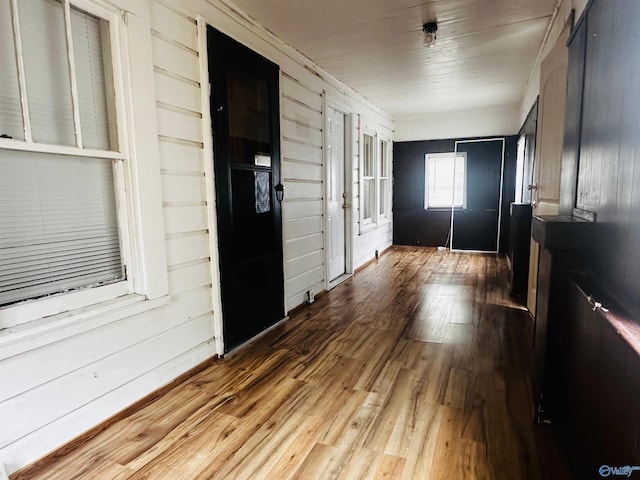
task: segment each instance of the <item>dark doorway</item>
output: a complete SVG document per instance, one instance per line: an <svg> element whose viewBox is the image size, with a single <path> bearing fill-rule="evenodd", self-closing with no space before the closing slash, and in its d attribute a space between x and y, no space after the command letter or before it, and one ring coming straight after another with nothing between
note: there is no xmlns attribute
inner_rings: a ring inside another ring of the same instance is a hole
<svg viewBox="0 0 640 480"><path fill-rule="evenodd" d="M466 153L467 172L466 208L456 208L453 214L452 227L452 249L461 250L499 252L499 244L501 216L501 198L504 161L505 138L492 139L466 140L456 142L456 151Z"/></svg>
<svg viewBox="0 0 640 480"><path fill-rule="evenodd" d="M211 27L208 27L208 52L211 89L210 107L213 124L214 162L224 335L224 350L227 352L284 318L284 305L281 204L276 194L280 180L279 67L273 63Z"/></svg>

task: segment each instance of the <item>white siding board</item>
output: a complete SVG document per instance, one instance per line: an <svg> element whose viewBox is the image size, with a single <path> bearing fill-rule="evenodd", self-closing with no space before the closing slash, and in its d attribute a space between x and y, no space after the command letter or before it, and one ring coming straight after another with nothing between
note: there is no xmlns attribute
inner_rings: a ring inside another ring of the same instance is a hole
<svg viewBox="0 0 640 480"><path fill-rule="evenodd" d="M209 258L209 235L205 232L180 236L170 236L167 240L166 244L168 265L173 266L203 259Z"/></svg>
<svg viewBox="0 0 640 480"><path fill-rule="evenodd" d="M159 143L159 149L161 168L168 170L180 170L194 172L204 172L204 153L202 148L191 144L184 144L161 140Z"/></svg>
<svg viewBox="0 0 640 480"><path fill-rule="evenodd" d="M282 116L297 122L301 124L310 126L318 129L322 129L323 123L322 114L319 112L285 97L282 102Z"/></svg>
<svg viewBox="0 0 640 480"><path fill-rule="evenodd" d="M157 101L180 108L194 112L201 113L202 109L200 86L187 80L160 72L155 72L155 85Z"/></svg>
<svg viewBox="0 0 640 480"><path fill-rule="evenodd" d="M285 239L291 239L322 232L324 227L323 217L319 216L309 217L286 221L284 225Z"/></svg>
<svg viewBox="0 0 640 480"><path fill-rule="evenodd" d="M320 278L317 282L310 283L316 273L314 269L313 275L306 277L304 283L301 279L299 284L304 284L301 290L297 291L288 297L287 298L287 310L290 310L302 304L307 301L307 291L310 290L315 294L324 290L324 278ZM294 288L296 282L294 281L290 287Z"/></svg>
<svg viewBox="0 0 640 480"><path fill-rule="evenodd" d="M157 2L151 2L151 18L152 28L156 31L178 43L197 52L197 28L195 23L171 10L165 6Z"/></svg>
<svg viewBox="0 0 640 480"><path fill-rule="evenodd" d="M387 223L367 231L360 235L354 236L354 268L358 268L365 263L375 257L375 250L382 251L392 245L392 222Z"/></svg>
<svg viewBox="0 0 640 480"><path fill-rule="evenodd" d="M286 284L286 290L288 294L287 299L293 298L298 294L302 294L308 290L311 286L324 281L324 264L297 276L287 279ZM288 305L292 308L303 302L298 303Z"/></svg>
<svg viewBox="0 0 640 480"><path fill-rule="evenodd" d="M323 182L323 169L322 165L295 162L291 161L283 161L282 164L283 177L287 180L303 180L319 182Z"/></svg>
<svg viewBox="0 0 640 480"><path fill-rule="evenodd" d="M288 276L292 278L307 272L315 268L323 265L324 256L322 250L318 250L286 261L285 266Z"/></svg>
<svg viewBox="0 0 640 480"><path fill-rule="evenodd" d="M90 364L106 357L113 353L130 347L150 337L175 328L189 316L195 317L203 315L211 310L210 296L206 290L201 290L179 298L170 309L177 314L181 309L189 315L181 318L180 314L156 316L153 312L141 315L132 316L63 340L59 342L46 345L35 350L11 357L3 361L0 369L3 386L0 390L0 401L17 396L44 384L63 377L77 369L79 358L85 364ZM32 362L38 368L25 369ZM64 355L57 354L64 350Z"/></svg>
<svg viewBox="0 0 640 480"><path fill-rule="evenodd" d="M285 242L285 259L290 260L297 257L321 250L324 248L324 242L322 233L317 233L306 236L292 239Z"/></svg>
<svg viewBox="0 0 640 480"><path fill-rule="evenodd" d="M163 194L163 199L165 203L178 202L200 202L205 196L205 181L204 176L195 174L193 175L178 175L165 174L161 175Z"/></svg>
<svg viewBox="0 0 640 480"><path fill-rule="evenodd" d="M207 315L194 320L186 322L170 330L131 347L115 355L85 366L63 377L47 383L3 403L0 415L0 423L4 426L0 431L0 445L7 446L14 439L24 436L105 394L110 391L109 385L120 385L134 380L139 372L147 372L160 365L168 358L172 358L202 343L200 332L207 332L207 336L212 336L211 323ZM76 392L73 396L64 394L69 391ZM47 409L41 406L45 398ZM137 365L135 369L128 367L133 364ZM10 421L10 419L20 419L20 421Z"/></svg>
<svg viewBox="0 0 640 480"><path fill-rule="evenodd" d="M169 359L164 363L153 370L142 374L133 381L120 385L109 393L73 411L52 423L45 425L34 433L18 440L5 448L0 448L0 458L5 458L7 470L12 472L40 457L70 440L76 435L70 432L83 432L120 411L132 403L168 383L174 378L192 367L211 357L213 350L210 342L204 342L174 358Z"/></svg>
<svg viewBox="0 0 640 480"><path fill-rule="evenodd" d="M157 37L152 37L153 59L154 65L163 69L177 74L181 76L197 82L199 81L199 66L198 57L192 52Z"/></svg>
<svg viewBox="0 0 640 480"><path fill-rule="evenodd" d="M286 221L305 217L316 216L322 216L324 211L323 201L321 199L313 200L301 200L285 199L283 215Z"/></svg>
<svg viewBox="0 0 640 480"><path fill-rule="evenodd" d="M304 86L300 83L290 78L286 74L281 76L281 89L282 95L300 103L317 112L322 112L322 103L321 90L317 91L314 91Z"/></svg>
<svg viewBox="0 0 640 480"><path fill-rule="evenodd" d="M158 134L163 136L200 143L202 142L202 120L200 117L159 107L157 108Z"/></svg>
<svg viewBox="0 0 640 480"><path fill-rule="evenodd" d="M323 185L319 182L303 182L290 180L285 183L285 195L290 199L318 199L323 197Z"/></svg>
<svg viewBox="0 0 640 480"><path fill-rule="evenodd" d="M321 130L296 123L290 120L282 119L281 122L281 130L284 137L313 145L319 147L321 147L323 143L322 134Z"/></svg>
<svg viewBox="0 0 640 480"><path fill-rule="evenodd" d="M293 141L285 137L282 146L282 156L286 159L291 159L313 163L322 164L322 149L320 145L313 145L303 142Z"/></svg>
<svg viewBox="0 0 640 480"><path fill-rule="evenodd" d="M173 235L181 233L205 231L208 229L206 205L181 205L179 206L165 206L163 210L165 226L165 233L168 235Z"/></svg>
<svg viewBox="0 0 640 480"><path fill-rule="evenodd" d="M171 295L178 295L201 287L205 287L209 288L211 284L211 272L208 260L198 263L188 264L184 266L177 267L169 271L169 290Z"/></svg>

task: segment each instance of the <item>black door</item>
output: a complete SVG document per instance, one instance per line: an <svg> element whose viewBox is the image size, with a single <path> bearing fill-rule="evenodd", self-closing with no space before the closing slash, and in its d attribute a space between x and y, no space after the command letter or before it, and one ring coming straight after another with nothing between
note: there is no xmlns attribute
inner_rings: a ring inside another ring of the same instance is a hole
<svg viewBox="0 0 640 480"><path fill-rule="evenodd" d="M281 205L275 194L280 180L279 83L279 66L208 26L208 50L211 91L210 106L213 123L214 161L224 334L224 348L227 352L282 319L284 315L281 212Z"/></svg>
<svg viewBox="0 0 640 480"><path fill-rule="evenodd" d="M452 249L494 252L498 250L498 229L500 210L501 189L504 146L504 138L478 141L462 141L457 144L457 152L466 152L466 170L467 188L466 209L455 209L453 216Z"/></svg>

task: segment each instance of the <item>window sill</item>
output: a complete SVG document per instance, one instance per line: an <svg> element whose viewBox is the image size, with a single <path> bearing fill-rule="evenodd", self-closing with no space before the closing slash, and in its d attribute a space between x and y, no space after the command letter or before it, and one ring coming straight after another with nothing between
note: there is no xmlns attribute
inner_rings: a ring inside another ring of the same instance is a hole
<svg viewBox="0 0 640 480"><path fill-rule="evenodd" d="M133 315L163 306L170 302L170 296L165 296L150 300L140 295L130 294L86 307L61 313L53 316L46 317L0 331L0 360L33 350L43 346L69 338Z"/></svg>
<svg viewBox="0 0 640 480"><path fill-rule="evenodd" d="M359 235L362 235L368 233L386 225L392 222L391 218L386 218L382 220L381 220L377 223L368 223L360 228Z"/></svg>

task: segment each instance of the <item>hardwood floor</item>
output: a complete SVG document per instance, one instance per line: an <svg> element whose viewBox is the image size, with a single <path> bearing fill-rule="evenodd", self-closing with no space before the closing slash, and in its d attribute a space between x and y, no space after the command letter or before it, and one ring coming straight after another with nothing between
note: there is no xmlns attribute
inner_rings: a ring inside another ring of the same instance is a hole
<svg viewBox="0 0 640 480"><path fill-rule="evenodd" d="M534 437L533 415L528 372L531 353L531 326L526 313L508 299L506 261L491 255L463 255L426 248L395 247L377 261L251 345L203 370L149 405L117 423L34 475L19 475L14 478L135 480L142 479L371 479L488 479L532 480L541 479Z"/></svg>

